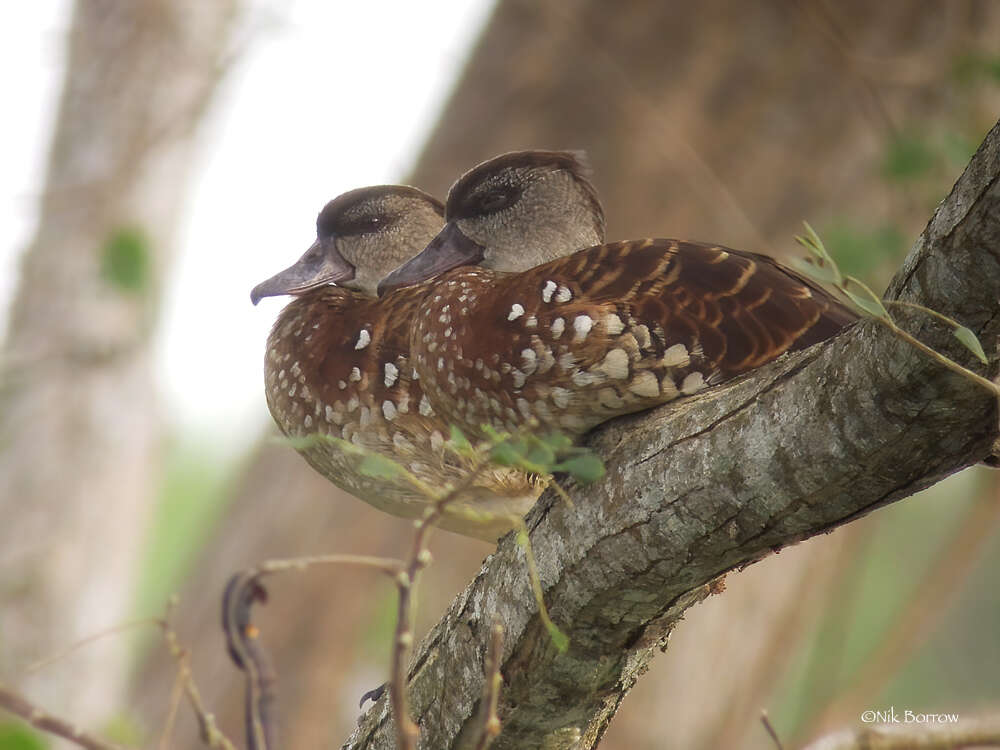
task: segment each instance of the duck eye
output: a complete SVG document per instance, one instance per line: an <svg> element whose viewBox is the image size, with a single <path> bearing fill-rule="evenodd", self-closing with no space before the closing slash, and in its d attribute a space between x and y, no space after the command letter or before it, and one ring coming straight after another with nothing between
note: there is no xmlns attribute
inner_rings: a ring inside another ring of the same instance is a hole
<svg viewBox="0 0 1000 750"><path fill-rule="evenodd" d="M509 206L513 201L513 195L509 190L495 189L488 192L481 197L479 201L479 209L485 212L495 212L503 209Z"/></svg>

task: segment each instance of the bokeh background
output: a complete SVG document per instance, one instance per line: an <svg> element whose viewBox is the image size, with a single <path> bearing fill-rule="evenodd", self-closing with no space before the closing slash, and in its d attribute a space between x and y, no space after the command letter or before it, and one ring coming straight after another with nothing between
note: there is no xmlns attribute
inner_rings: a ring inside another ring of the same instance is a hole
<svg viewBox="0 0 1000 750"><path fill-rule="evenodd" d="M242 680L225 656L218 615L221 588L230 573L266 558L325 552L404 555L411 528L337 491L273 436L262 394L263 339L283 302L250 307L249 288L296 258L313 239L315 215L327 200L355 186L402 180L442 196L460 172L501 151L531 147L587 149L607 212L609 239L661 236L702 239L788 258L803 219L815 226L843 267L881 289L1000 111L1000 5L983 0L621 2L508 0L422 4L161 0L49 0L4 28L4 72L15 95L5 123L0 291L5 325L0 402L0 681L16 685L46 708L131 745L153 746L163 733L177 669L152 627L122 630L29 673L29 665L107 627L162 613L172 592L181 595L172 618L202 692L224 729L242 744ZM765 708L787 748L858 720L866 708L972 715L1000 711L1000 599L998 592L1000 485L994 473L976 468L850 525L728 576L726 592L695 607L624 704L602 748L772 748L758 718ZM376 574L349 567L275 579L259 622L279 673L282 745L289 748L338 747L356 721L358 697L385 679L396 592ZM476 571L491 546L440 532L431 541L435 562L421 581L418 631L425 632ZM0 749L38 747L39 737L0 716ZM171 746L196 746L196 724L182 707Z"/></svg>

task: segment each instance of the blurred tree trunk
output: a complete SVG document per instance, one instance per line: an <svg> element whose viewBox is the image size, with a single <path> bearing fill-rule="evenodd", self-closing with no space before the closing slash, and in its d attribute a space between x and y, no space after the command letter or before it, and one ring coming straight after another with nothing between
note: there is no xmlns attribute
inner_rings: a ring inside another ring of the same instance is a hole
<svg viewBox="0 0 1000 750"><path fill-rule="evenodd" d="M987 47L1000 28L998 7L973 0L948 4L845 2L694 3L501 0L409 181L442 197L458 174L498 152L520 148L586 148L608 213L609 239L654 235L704 239L775 254L787 253L804 217L818 225L840 215L875 224L901 212L877 172L887 143L904 124L919 120L930 130L959 110L984 133L991 123L997 96L970 104L949 76L956 58L968 50ZM730 580L727 594L689 612L674 639L684 643L657 661L622 710L601 747L663 747L665 726L675 747L751 746L742 733L748 725L757 733L752 698L770 691L803 626L804 591L818 597L848 544L840 533L762 563ZM265 445L256 454L225 521L198 566L179 618L183 640L222 650L214 619L221 583L229 572L260 556L264 536L269 537L268 554L294 554L299 534L331 551L358 551L357 541L374 529L379 541L361 549L371 554L404 550L409 529L394 520L373 518L358 503L338 498L335 511L325 509L337 492L318 479L298 480L311 472L288 447ZM323 584L287 582L308 609L286 609L263 629L280 671L283 738L286 747L331 746L346 736L353 708L346 702L383 677L357 674L358 647L341 639L366 627L345 624L346 612L376 613L371 590L355 570L331 571ZM458 543L454 536L440 533L433 544L435 561L428 574L451 570L455 580L424 578L422 613L433 621L466 573L471 576L485 547ZM224 725L239 733L239 675L229 667L208 668L213 693L227 696ZM908 239L916 236L930 212L919 201L904 218ZM145 705L162 716L170 680L164 675ZM337 623L305 635L296 612L307 611L312 622ZM715 679L722 668L732 675L724 695ZM736 621L741 623L740 638L717 637ZM248 532L247 519L268 518L266 528ZM339 697L343 706L331 719L329 705Z"/></svg>
<svg viewBox="0 0 1000 750"><path fill-rule="evenodd" d="M4 528L0 565L6 572L22 571L23 578L10 580L0 595L0 671L7 675L82 638L121 622L127 615L137 558L158 477L160 423L150 359L150 334L193 155L193 132L215 90L229 49L237 2L193 2L78 0L69 26L64 83L36 234L24 256L4 350L0 451L0 512ZM100 641L20 685L44 705L90 726L120 707L125 675L125 649L110 640Z"/></svg>

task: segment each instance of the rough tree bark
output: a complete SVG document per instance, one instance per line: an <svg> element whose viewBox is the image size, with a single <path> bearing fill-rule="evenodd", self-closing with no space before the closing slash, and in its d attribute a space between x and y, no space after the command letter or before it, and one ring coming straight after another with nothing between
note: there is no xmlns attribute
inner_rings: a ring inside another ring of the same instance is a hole
<svg viewBox="0 0 1000 750"><path fill-rule="evenodd" d="M150 342L162 272L168 262L193 147L192 133L216 87L229 47L236 3L79 0L69 26L65 80L36 235L25 255L3 356L0 420L0 516L3 520L0 568L22 576L8 579L0 595L0 671L7 674L127 618L136 563L158 474L160 416L155 404ZM52 710L64 711L90 725L120 707L127 651L107 638L19 686ZM119 250L108 250L113 237L121 232ZM67 673L87 676L68 680Z"/></svg>
<svg viewBox="0 0 1000 750"><path fill-rule="evenodd" d="M609 424L592 435L591 444L607 461L608 475L599 485L572 490L576 507L570 509L549 493L527 518L550 615L571 639L568 651L560 655L540 621L519 546L509 536L420 647L411 669L411 698L425 748L465 748L479 734L476 711L484 680L482 666L490 623L498 620L506 630L499 714L504 728L493 748L589 748L597 745L620 703L688 607L708 595L721 575L805 538L819 534L910 495L988 456L999 433L997 403L984 389L944 369L872 321L862 322L833 340L777 362L738 381L691 400ZM996 124L909 254L886 297L920 303L962 321L980 335L994 375L1000 358L1000 125ZM391 748L395 740L385 699L366 715L345 748ZM926 343L968 365L971 358L929 317L909 318L907 327Z"/></svg>

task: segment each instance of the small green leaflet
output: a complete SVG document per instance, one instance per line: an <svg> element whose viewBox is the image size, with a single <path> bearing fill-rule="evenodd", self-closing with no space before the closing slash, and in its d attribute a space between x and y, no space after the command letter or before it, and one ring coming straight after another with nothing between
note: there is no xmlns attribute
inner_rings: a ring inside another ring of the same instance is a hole
<svg viewBox="0 0 1000 750"><path fill-rule="evenodd" d="M405 476L405 470L395 462L381 455L374 453L367 453L363 458L359 466L358 471L364 476L375 479L395 479Z"/></svg>
<svg viewBox="0 0 1000 750"><path fill-rule="evenodd" d="M605 468L602 461L595 454L585 453L568 459L556 465L553 469L570 474L574 479L582 483L591 483L600 479L605 475Z"/></svg>
<svg viewBox="0 0 1000 750"><path fill-rule="evenodd" d="M954 336L984 364L988 364L988 360L982 347L977 337L973 331L965 326L959 325L954 331Z"/></svg>

